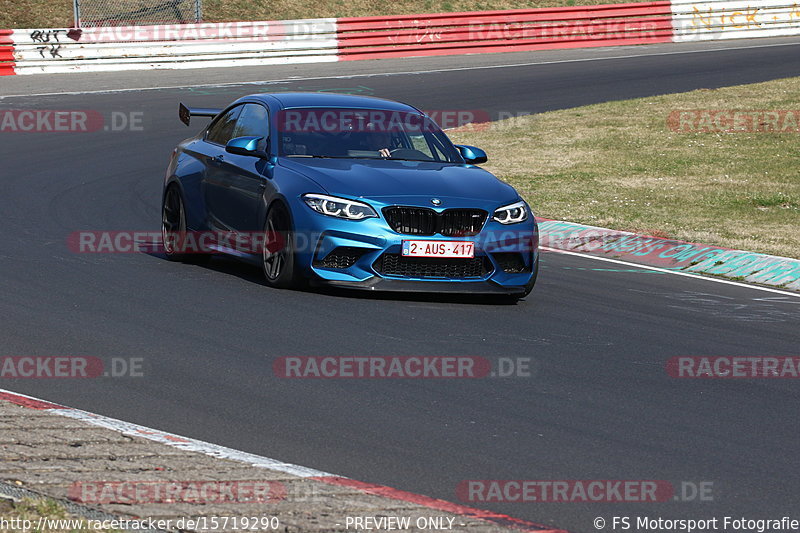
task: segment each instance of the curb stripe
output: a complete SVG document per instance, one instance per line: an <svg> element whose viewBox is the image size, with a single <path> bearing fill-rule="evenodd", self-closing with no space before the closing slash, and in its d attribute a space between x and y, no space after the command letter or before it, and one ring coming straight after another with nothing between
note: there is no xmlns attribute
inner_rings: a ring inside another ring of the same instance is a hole
<svg viewBox="0 0 800 533"><path fill-rule="evenodd" d="M794 297L800 298L800 294L749 283L745 283L698 274L655 267L640 263L636 263L592 255L584 252L576 252L553 248L540 246L540 250L550 252L557 253L618 264L670 274L688 277L700 280L726 284L779 294L783 296Z"/></svg>
<svg viewBox="0 0 800 533"><path fill-rule="evenodd" d="M572 252L595 257L615 258L622 261L686 273L719 275L730 278L742 277L745 282L763 284L786 290L800 290L800 260L659 237L569 222L537 218L540 235L540 248Z"/></svg>
<svg viewBox="0 0 800 533"><path fill-rule="evenodd" d="M362 482L305 467L284 462L178 435L76 409L6 390L0 388L0 401L6 401L27 408L45 411L131 436L143 438L187 451L198 452L212 457L246 463L252 466L279 471L302 478L337 486L346 487L362 493L415 504L431 509L478 520L523 531L542 533L568 533L564 530L555 529L532 522L489 511L481 510L384 486Z"/></svg>
<svg viewBox="0 0 800 533"><path fill-rule="evenodd" d="M50 410L54 411L64 409L66 409L59 405L19 394L8 392L9 391L0 390L0 401L5 401L24 407L37 410Z"/></svg>

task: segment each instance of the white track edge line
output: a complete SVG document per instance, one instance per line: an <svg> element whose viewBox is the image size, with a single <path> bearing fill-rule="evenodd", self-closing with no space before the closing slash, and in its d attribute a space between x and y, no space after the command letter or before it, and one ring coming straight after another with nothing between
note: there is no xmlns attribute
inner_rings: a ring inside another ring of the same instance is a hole
<svg viewBox="0 0 800 533"><path fill-rule="evenodd" d="M543 65L560 64L645 57L679 55L697 53L709 53L714 52L792 46L799 46L800 42L795 43L781 43L734 47L727 47L702 50L690 50L667 52L657 52L604 57L546 61L512 64L490 65L441 69L344 75L312 77L291 77L272 80L227 83L130 88L112 89L92 91L75 91L8 95L0 96L0 100L9 98L50 96L63 95L106 94L140 91L227 87L254 85L265 85L284 82L363 78L429 74L464 71L509 68ZM672 44L670 43L656 43L660 44Z"/></svg>
<svg viewBox="0 0 800 533"><path fill-rule="evenodd" d="M684 272L657 267L610 258L597 256L586 253L563 250L542 246L539 248L546 251L560 253L580 257L630 266L641 268L703 280L770 292L778 294L800 298L800 293L796 293L762 286L757 284L739 282L695 273Z"/></svg>

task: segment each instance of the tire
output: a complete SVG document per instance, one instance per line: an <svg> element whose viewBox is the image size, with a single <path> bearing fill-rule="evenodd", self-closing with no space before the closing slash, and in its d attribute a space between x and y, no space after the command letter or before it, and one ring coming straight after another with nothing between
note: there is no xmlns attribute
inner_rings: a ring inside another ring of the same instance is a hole
<svg viewBox="0 0 800 533"><path fill-rule="evenodd" d="M528 296L532 291L536 283L538 277L539 267L539 257L537 256L532 277L526 285L523 293L513 294L501 297L500 301L506 304L516 304L519 300Z"/></svg>
<svg viewBox="0 0 800 533"><path fill-rule="evenodd" d="M185 208L178 186L171 185L165 193L162 205L162 240L166 258L171 261L192 263L197 264L208 262L212 256L205 253L194 253L190 254L177 252L173 244L186 234L187 228Z"/></svg>
<svg viewBox="0 0 800 533"><path fill-rule="evenodd" d="M262 267L267 285L274 288L283 289L298 288L301 284L301 278L298 273L294 249L295 243L291 220L287 209L281 204L275 204L269 210L264 228L265 238L262 253Z"/></svg>
<svg viewBox="0 0 800 533"><path fill-rule="evenodd" d="M534 271L533 275L530 280L526 286L526 289L522 296L523 298L529 295L533 289L536 283L538 277L539 269L539 257L537 254L536 260L534 266Z"/></svg>

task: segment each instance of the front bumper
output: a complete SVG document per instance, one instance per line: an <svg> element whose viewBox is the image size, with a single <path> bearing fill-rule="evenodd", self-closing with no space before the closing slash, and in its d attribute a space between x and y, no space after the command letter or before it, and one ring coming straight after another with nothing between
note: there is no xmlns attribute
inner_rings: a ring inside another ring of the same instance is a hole
<svg viewBox="0 0 800 533"><path fill-rule="evenodd" d="M458 282L438 281L434 285L429 281L404 280L384 278L376 276L365 281L359 282L335 281L319 279L312 279L312 285L324 286L336 288L376 291L422 293L471 294L507 295L525 294L526 287L504 286L488 281L466 282Z"/></svg>
<svg viewBox="0 0 800 533"><path fill-rule="evenodd" d="M304 207L295 220L296 260L313 284L376 291L506 294L525 293L536 273L538 252L538 229L532 216L525 222L508 226L489 220L478 234L464 237L424 236L401 234L394 232L382 217L356 221L342 220L317 214ZM456 259L442 259L420 260L403 257L401 251L403 240L470 241L475 242L475 256L474 260Z"/></svg>

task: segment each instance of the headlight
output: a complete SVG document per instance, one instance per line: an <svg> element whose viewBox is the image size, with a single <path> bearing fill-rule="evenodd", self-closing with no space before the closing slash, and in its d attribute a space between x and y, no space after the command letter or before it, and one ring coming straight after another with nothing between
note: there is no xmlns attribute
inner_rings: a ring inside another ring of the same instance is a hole
<svg viewBox="0 0 800 533"><path fill-rule="evenodd" d="M378 216L372 207L364 203L346 199L318 194L305 194L303 198L307 205L317 212L324 215L351 220L360 220Z"/></svg>
<svg viewBox="0 0 800 533"><path fill-rule="evenodd" d="M499 208L493 213L493 220L506 225L518 223L525 221L528 216L528 210L527 205L523 200L518 202Z"/></svg>

